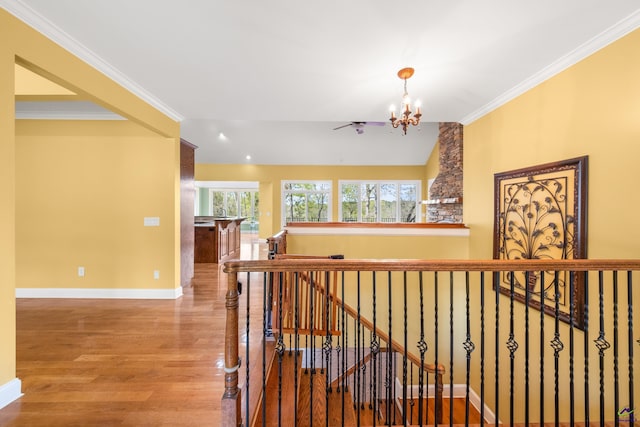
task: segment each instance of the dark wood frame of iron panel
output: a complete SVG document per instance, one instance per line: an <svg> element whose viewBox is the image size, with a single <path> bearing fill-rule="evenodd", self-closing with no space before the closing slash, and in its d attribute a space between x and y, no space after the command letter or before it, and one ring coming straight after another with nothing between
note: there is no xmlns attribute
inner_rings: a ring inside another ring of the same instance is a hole
<svg viewBox="0 0 640 427"><path fill-rule="evenodd" d="M493 253L494 259L587 259L587 192L588 156L576 158L494 174L494 207L495 211ZM585 273L553 272L506 272L494 276L493 288L499 287L500 292L538 310L543 306L545 313L553 316L557 314L559 319L580 329L584 328ZM571 301L571 288L573 288L573 301Z"/></svg>

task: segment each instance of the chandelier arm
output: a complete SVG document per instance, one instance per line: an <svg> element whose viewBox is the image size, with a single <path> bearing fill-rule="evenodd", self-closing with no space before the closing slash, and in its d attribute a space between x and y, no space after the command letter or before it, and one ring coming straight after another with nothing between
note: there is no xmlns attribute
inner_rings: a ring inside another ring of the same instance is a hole
<svg viewBox="0 0 640 427"><path fill-rule="evenodd" d="M398 76L403 80L403 86L404 90L403 97L403 101L401 104L401 109L399 113L399 117L396 117L393 109L391 112L391 116L389 120L393 128L401 127L405 136L406 136L408 127L413 126L417 126L420 122L422 114L419 105L415 114L412 114L407 87L407 80L413 75L414 69L412 68L403 68L398 72Z"/></svg>

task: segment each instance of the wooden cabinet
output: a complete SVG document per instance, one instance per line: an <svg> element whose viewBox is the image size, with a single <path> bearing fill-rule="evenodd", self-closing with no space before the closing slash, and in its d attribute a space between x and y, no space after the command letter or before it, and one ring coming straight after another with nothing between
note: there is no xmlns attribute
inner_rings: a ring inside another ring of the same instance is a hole
<svg viewBox="0 0 640 427"><path fill-rule="evenodd" d="M195 195L194 176L195 155L194 151L197 147L182 138L180 141L180 180L181 184L180 197L180 220L181 260L180 264L181 274L181 286L189 286L194 274L194 236L193 231L194 220L193 216Z"/></svg>
<svg viewBox="0 0 640 427"><path fill-rule="evenodd" d="M228 260L240 258L241 233L240 224L246 218L227 218L221 219L212 217L208 222L196 222L195 229L195 254L194 258L196 263L220 263Z"/></svg>

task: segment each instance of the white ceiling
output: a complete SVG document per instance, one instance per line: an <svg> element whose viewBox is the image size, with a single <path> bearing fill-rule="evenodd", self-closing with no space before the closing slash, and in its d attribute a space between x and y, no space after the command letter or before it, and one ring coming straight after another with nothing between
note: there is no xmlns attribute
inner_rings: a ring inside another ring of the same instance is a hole
<svg viewBox="0 0 640 427"><path fill-rule="evenodd" d="M0 0L1 6L107 74L181 123L181 136L197 146L196 162L245 163L247 153L255 164L422 165L427 160L437 136L437 121L455 121L467 124L616 39L640 26L640 3L636 0L453 0L407 0L397 3L366 0L303 2L296 0L259 1L187 0ZM403 83L395 74L406 65L415 68L415 74L408 82L409 95L423 102L423 124L403 136L399 128L369 126L361 136L349 127L333 131L335 127L353 121L387 121L389 104L399 104Z"/></svg>

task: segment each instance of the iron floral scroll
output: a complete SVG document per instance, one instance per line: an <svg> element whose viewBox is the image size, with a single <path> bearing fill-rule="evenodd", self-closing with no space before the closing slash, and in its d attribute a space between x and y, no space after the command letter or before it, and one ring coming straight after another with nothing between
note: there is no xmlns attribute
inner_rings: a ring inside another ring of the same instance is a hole
<svg viewBox="0 0 640 427"><path fill-rule="evenodd" d="M494 179L495 189L494 258L507 260L520 259L575 259L586 258L586 201L588 156L495 174ZM519 272L511 273L503 272L494 285L499 287L501 293L510 295L513 287L513 298L524 303L528 301L530 306L554 315L557 309L559 319L582 329L584 321L584 276L580 273L558 272ZM573 293L573 305L570 297Z"/></svg>

